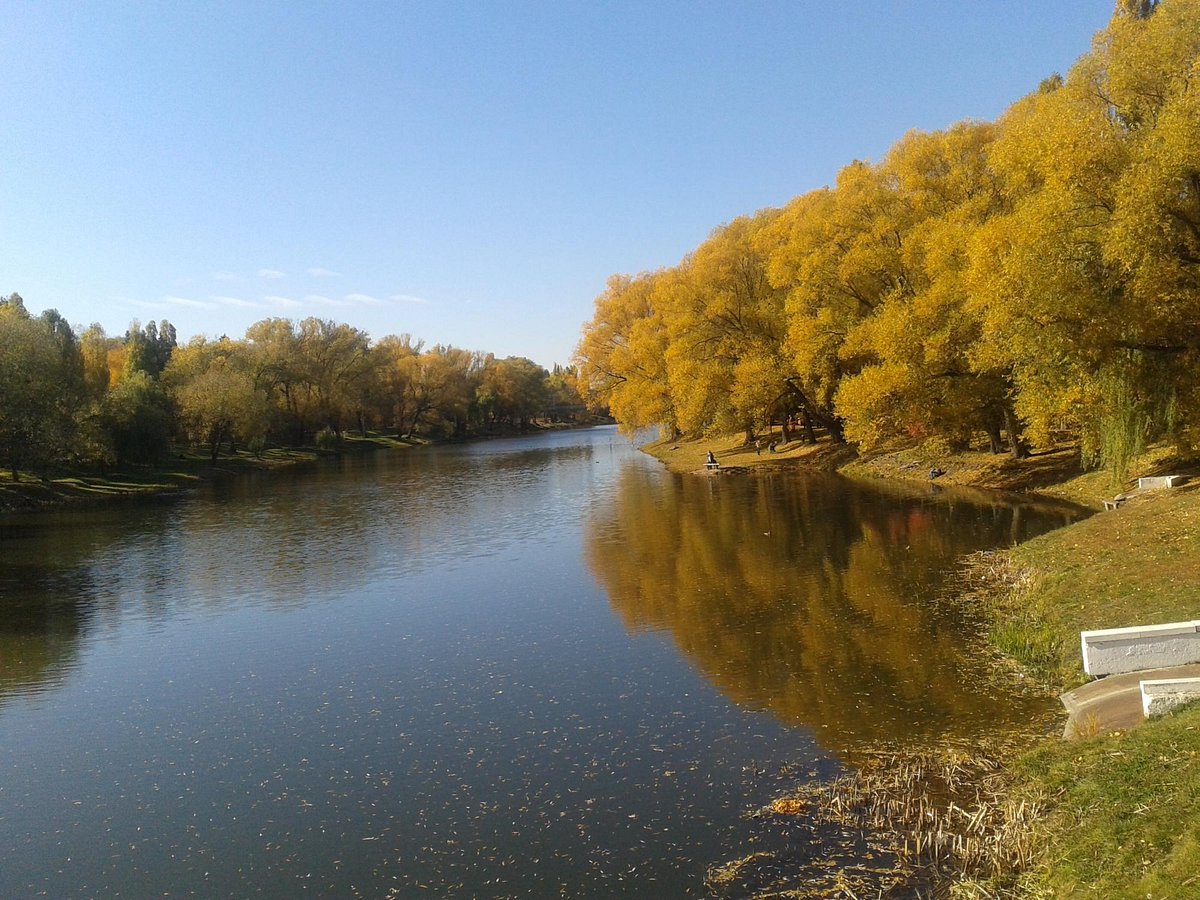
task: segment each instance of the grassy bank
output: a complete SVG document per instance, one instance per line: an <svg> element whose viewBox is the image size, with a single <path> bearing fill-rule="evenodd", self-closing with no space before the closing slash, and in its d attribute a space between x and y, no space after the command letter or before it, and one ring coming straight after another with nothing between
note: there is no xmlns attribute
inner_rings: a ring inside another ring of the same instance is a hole
<svg viewBox="0 0 1200 900"><path fill-rule="evenodd" d="M410 443L383 436L370 436L366 438L348 437L337 451L312 448L270 449L256 455L246 452L221 454L214 463L207 452L180 450L156 467L133 467L99 473L69 473L43 478L30 472L19 472L15 481L7 470L0 474L0 514L22 512L63 505L112 502L153 495L187 490L204 482L250 472L269 471L311 463L320 458L338 453L357 453L384 448L408 447Z"/></svg>
<svg viewBox="0 0 1200 900"><path fill-rule="evenodd" d="M1016 839L1030 846L1032 861L1021 872L958 887L958 897L1200 898L1200 704L1123 733L1103 734L1067 744L1056 737L1013 743L1034 750L1010 751L1003 761L1010 800L1042 810ZM986 609L991 640L1048 691L1058 693L1084 681L1079 648L1079 631L1200 618L1200 469L1158 450L1135 461L1132 476L1176 472L1192 476L1192 483L1173 490L1135 494L1121 506L1002 552L977 556L968 571L969 600ZM1116 484L1108 473L1082 472L1077 452L1063 447L1022 460L982 453L943 455L909 448L862 458L797 444L776 455L758 454L738 436L722 440L660 442L647 449L675 471L703 470L705 453L711 448L724 469L741 471L768 464L836 468L849 477L924 480L933 466L945 470L938 483L1041 492L1100 509L1101 501L1133 487L1132 480Z"/></svg>
<svg viewBox="0 0 1200 900"><path fill-rule="evenodd" d="M386 449L404 448L431 443L430 439L422 437L397 438L369 432L367 438L347 433L335 449L321 449L313 446L296 448L273 448L256 455L249 452L221 453L214 463L207 451L184 448L174 451L158 465L129 467L104 472L62 472L45 477L33 472L19 472L15 481L8 469L0 471L0 514L17 513L65 505L110 502L185 490L204 482L250 472L270 471L312 463L321 458ZM593 417L581 423L538 421L532 429L504 429L473 436L468 441L527 435L610 423L607 418Z"/></svg>
<svg viewBox="0 0 1200 900"><path fill-rule="evenodd" d="M737 472L756 467L798 467L831 470L855 458L854 452L848 447L834 447L825 442L812 445L796 440L784 444L777 428L774 432L763 434L757 446L746 443L743 435L729 435L712 438L688 439L664 439L644 445L641 449L661 461L672 471L682 473L704 472L707 453L711 451L724 472ZM771 441L777 443L774 452L770 449Z"/></svg>
<svg viewBox="0 0 1200 900"><path fill-rule="evenodd" d="M1144 724L1128 733L1101 734L1082 742L1051 741L1014 761L1015 794L1051 798L1041 826L1039 864L1027 875L1029 892L1059 897L1147 898L1200 896L1200 707ZM1083 681L1078 636L1080 630L1200 619L1200 483L1177 489L1139 496L1118 508L1033 540L997 556L982 580L981 596L991 609L993 640L1051 689L1061 691Z"/></svg>

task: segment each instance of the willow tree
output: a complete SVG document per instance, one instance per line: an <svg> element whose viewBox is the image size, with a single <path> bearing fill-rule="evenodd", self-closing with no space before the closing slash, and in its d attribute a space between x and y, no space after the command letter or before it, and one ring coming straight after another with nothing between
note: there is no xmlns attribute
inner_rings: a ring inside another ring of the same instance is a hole
<svg viewBox="0 0 1200 900"><path fill-rule="evenodd" d="M1200 384L1194 376L1200 364L1200 4L1192 0L1174 0L1156 7L1141 21L1114 21L1111 31L1112 60L1107 73L1115 96L1124 102L1123 114L1136 124L1130 162L1117 181L1114 207L1103 247L1105 260L1122 275L1124 300L1135 313L1116 340L1116 351L1126 357L1141 398L1142 414L1152 421L1157 418L1177 443L1192 451L1200 445Z"/></svg>
<svg viewBox="0 0 1200 900"><path fill-rule="evenodd" d="M666 363L669 387L681 429L696 434L743 431L750 441L756 429L787 409L789 367L785 351L786 331L783 291L772 285L766 274L766 255L757 236L778 213L769 210L750 217L741 217L718 229L673 271L663 276L655 288L667 334Z"/></svg>
<svg viewBox="0 0 1200 900"><path fill-rule="evenodd" d="M574 357L580 396L591 409L606 407L625 432L660 426L671 436L679 434L679 424L669 387L665 359L668 338L664 323L655 301L661 299L666 272L636 275L615 275L609 278L606 289L596 300L594 317L586 324Z"/></svg>
<svg viewBox="0 0 1200 900"><path fill-rule="evenodd" d="M1025 449L1010 401L1007 371L975 365L970 353L979 337L979 316L970 309L963 275L967 262L963 240L995 211L999 200L996 180L987 163L987 150L995 134L990 123L964 122L938 133L911 132L892 148L878 169L885 188L895 196L878 206L872 231L893 234L899 250L895 264L898 275L869 314L851 328L839 353L843 360L860 360L860 371L843 379L836 396L837 413L847 420L847 435L865 447L896 436L917 439L939 436L953 445L965 445L979 430L988 433L994 451L999 451L1001 430L1007 428L1013 453L1020 454Z"/></svg>
<svg viewBox="0 0 1200 900"><path fill-rule="evenodd" d="M845 344L852 331L877 311L888 297L910 290L903 252L904 209L887 175L877 167L857 161L841 170L834 187L805 194L786 206L766 236L772 243L768 269L772 285L786 292L789 352L797 394L807 413L828 429L835 442L844 439L844 419L836 412L835 397L843 379L860 371L871 359Z"/></svg>
<svg viewBox="0 0 1200 900"><path fill-rule="evenodd" d="M1086 457L1121 471L1148 438L1170 430L1181 407L1181 386L1189 384L1177 364L1195 350L1195 340L1166 340L1187 331L1191 307L1186 291L1171 291L1162 263L1172 257L1186 265L1190 183L1185 148L1196 144L1187 122L1200 46L1200 1L1176 0L1159 5L1147 16L1118 14L1061 84L1051 83L1013 106L1003 118L989 160L1003 181L1007 211L982 227L973 242L970 280L984 328L976 357L981 363L1012 367L1017 407L1036 439L1047 440L1056 426L1068 425L1079 432Z"/></svg>

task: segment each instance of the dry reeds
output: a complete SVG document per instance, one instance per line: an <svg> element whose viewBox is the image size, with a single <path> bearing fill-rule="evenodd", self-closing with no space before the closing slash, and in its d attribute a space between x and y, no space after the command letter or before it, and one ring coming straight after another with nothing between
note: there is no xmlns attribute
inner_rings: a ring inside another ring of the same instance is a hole
<svg viewBox="0 0 1200 900"><path fill-rule="evenodd" d="M811 858L792 865L786 875L758 881L759 890L738 894L762 897L950 897L951 886L958 885L957 895L970 897L984 883L989 897L1002 897L1020 873L1033 865L1037 845L1038 823L1046 805L1040 799L1014 798L999 755L968 748L943 746L934 750L879 749L857 753L857 768L830 781L803 786L759 811L757 815L800 824L810 833L853 835L858 840L854 850L835 862L818 846ZM763 864L761 852L711 871L709 885L719 891L749 875L748 863Z"/></svg>

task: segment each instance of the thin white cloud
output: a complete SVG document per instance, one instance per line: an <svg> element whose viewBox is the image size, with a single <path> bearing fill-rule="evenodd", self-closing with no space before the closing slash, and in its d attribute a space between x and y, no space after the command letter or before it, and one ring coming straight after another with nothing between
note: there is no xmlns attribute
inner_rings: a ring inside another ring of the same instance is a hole
<svg viewBox="0 0 1200 900"><path fill-rule="evenodd" d="M286 273L278 270L265 268L258 270L257 274L259 278L267 280L277 280L287 278Z"/></svg>
<svg viewBox="0 0 1200 900"><path fill-rule="evenodd" d="M424 298L411 295L401 294L396 294L388 296L388 299L395 302L421 304L429 304L428 300Z"/></svg>
<svg viewBox="0 0 1200 900"><path fill-rule="evenodd" d="M261 307L261 304L235 297L227 296L214 295L207 298L211 301L221 305L247 308L252 307Z"/></svg>
<svg viewBox="0 0 1200 900"><path fill-rule="evenodd" d="M276 295L266 295L262 297L264 303L283 308L295 308L302 305L299 301L289 298Z"/></svg>
<svg viewBox="0 0 1200 900"><path fill-rule="evenodd" d="M162 298L162 303L170 306L174 306L190 308L213 309L215 304L210 302L168 295Z"/></svg>
<svg viewBox="0 0 1200 900"><path fill-rule="evenodd" d="M340 273L335 272L331 270L319 267L311 267L307 269L308 275L318 278L338 277Z"/></svg>
<svg viewBox="0 0 1200 900"><path fill-rule="evenodd" d="M327 297L327 296L311 294L313 295L307 295L302 299L307 303L326 306L343 307L347 305L345 302Z"/></svg>
<svg viewBox="0 0 1200 900"><path fill-rule="evenodd" d="M365 305L380 305L382 301L373 296L360 293L352 293L346 295L344 299L349 303Z"/></svg>

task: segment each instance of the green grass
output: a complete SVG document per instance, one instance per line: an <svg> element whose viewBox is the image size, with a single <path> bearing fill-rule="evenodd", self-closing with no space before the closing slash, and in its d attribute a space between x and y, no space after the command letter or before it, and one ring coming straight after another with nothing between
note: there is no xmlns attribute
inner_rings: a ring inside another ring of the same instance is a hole
<svg viewBox="0 0 1200 900"><path fill-rule="evenodd" d="M1029 880L1057 897L1132 898L1169 898L1200 897L1200 705L1194 705L1120 735L1108 735L1070 743L1055 741L1024 757L1017 766L1026 790L1045 793L1057 798L1045 823L1046 833L1042 863Z"/></svg>
<svg viewBox="0 0 1200 900"><path fill-rule="evenodd" d="M1018 793L1052 798L1044 827L1040 867L1028 875L1030 895L1108 898L1200 898L1200 708L1190 708L1122 734L1100 735L1085 741L1065 743L1055 738L1014 763ZM1104 512L980 562L980 592L992 609L991 641L1020 661L1051 689L1060 691L1084 681L1078 635L1081 630L1200 619L1200 484L1136 497L1115 511Z"/></svg>
<svg viewBox="0 0 1200 900"><path fill-rule="evenodd" d="M1053 684L1068 686L1082 675L1078 636L1079 631L1200 618L1200 484L1136 498L1115 511L1102 513L1064 529L1042 536L1006 553L1008 596L1001 599L1004 614L998 617L992 634L1001 648L1013 654Z"/></svg>

